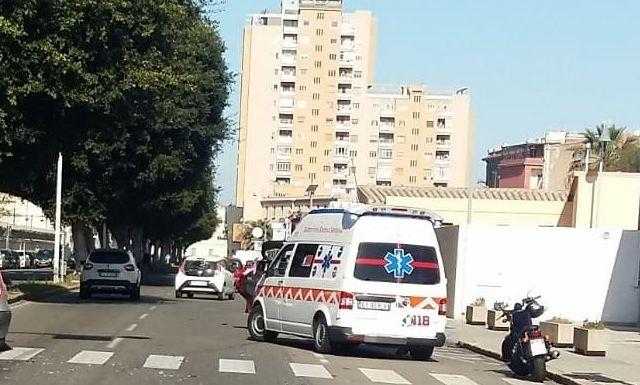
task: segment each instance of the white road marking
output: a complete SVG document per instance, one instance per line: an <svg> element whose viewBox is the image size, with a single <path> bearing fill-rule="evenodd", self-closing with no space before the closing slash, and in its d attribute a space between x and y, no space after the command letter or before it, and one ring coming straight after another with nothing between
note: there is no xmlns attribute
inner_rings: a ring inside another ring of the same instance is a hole
<svg viewBox="0 0 640 385"><path fill-rule="evenodd" d="M148 368L156 369L173 370L178 370L183 362L184 358L183 356L176 356L154 355L150 355L146 360L143 367Z"/></svg>
<svg viewBox="0 0 640 385"><path fill-rule="evenodd" d="M77 354L67 362L70 363L82 364L97 365L102 365L112 357L114 353L112 352L90 351L84 350Z"/></svg>
<svg viewBox="0 0 640 385"><path fill-rule="evenodd" d="M114 339L108 344L107 343L107 348L110 349L114 349L121 341L122 343L123 338L118 337Z"/></svg>
<svg viewBox="0 0 640 385"><path fill-rule="evenodd" d="M376 383L399 384L411 384L410 382L392 370L369 369L363 368L358 369L371 381Z"/></svg>
<svg viewBox="0 0 640 385"><path fill-rule="evenodd" d="M325 359L319 359L320 362L324 364L328 364L330 363L329 360Z"/></svg>
<svg viewBox="0 0 640 385"><path fill-rule="evenodd" d="M156 309L157 307L158 306L154 305L150 307L149 310L152 311Z"/></svg>
<svg viewBox="0 0 640 385"><path fill-rule="evenodd" d="M135 323L131 325L125 329L126 331L130 332L136 329L138 325L138 324Z"/></svg>
<svg viewBox="0 0 640 385"><path fill-rule="evenodd" d="M142 320L148 317L149 314L147 313L143 314L138 318L141 320Z"/></svg>
<svg viewBox="0 0 640 385"><path fill-rule="evenodd" d="M446 385L478 385L477 383L464 376L460 375L448 374L439 374L431 373L429 374L440 382Z"/></svg>
<svg viewBox="0 0 640 385"><path fill-rule="evenodd" d="M323 365L306 364L294 363L289 363L290 366L293 372L296 377L308 377L317 378L332 379L332 376Z"/></svg>
<svg viewBox="0 0 640 385"><path fill-rule="evenodd" d="M232 373L255 374L255 366L253 361L249 360L219 359L219 372Z"/></svg>
<svg viewBox="0 0 640 385"><path fill-rule="evenodd" d="M31 304L33 302L27 301L21 301L9 306L11 310L15 310L27 305Z"/></svg>
<svg viewBox="0 0 640 385"><path fill-rule="evenodd" d="M515 385L523 385L536 384L540 384L540 383L523 380L515 378L502 378L502 380L510 384Z"/></svg>
<svg viewBox="0 0 640 385"><path fill-rule="evenodd" d="M38 354L45 350L44 349L38 348L33 348L15 347L10 350L0 353L0 360L6 360L25 361L30 360Z"/></svg>

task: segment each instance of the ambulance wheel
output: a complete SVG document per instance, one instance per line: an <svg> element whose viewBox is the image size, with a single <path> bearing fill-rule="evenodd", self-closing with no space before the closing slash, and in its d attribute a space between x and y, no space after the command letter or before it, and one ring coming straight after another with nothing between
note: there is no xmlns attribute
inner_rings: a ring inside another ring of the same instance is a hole
<svg viewBox="0 0 640 385"><path fill-rule="evenodd" d="M327 354L331 353L333 349L332 342L330 341L328 327L325 318L321 315L315 320L313 329L314 333L314 346L315 350L319 353Z"/></svg>
<svg viewBox="0 0 640 385"><path fill-rule="evenodd" d="M192 293L187 293L187 297L190 299L194 298L194 294Z"/></svg>
<svg viewBox="0 0 640 385"><path fill-rule="evenodd" d="M263 342L275 342L277 336L276 332L266 330L266 325L265 323L263 310L259 304L256 304L252 309L249 315L247 322L247 327L249 331L251 338L256 341Z"/></svg>
<svg viewBox="0 0 640 385"><path fill-rule="evenodd" d="M235 298L235 294L236 293L232 292L228 295L228 299L230 300L234 300Z"/></svg>
<svg viewBox="0 0 640 385"><path fill-rule="evenodd" d="M413 360L426 361L430 360L432 355L434 351L434 347L432 346L415 346L409 348L410 355Z"/></svg>

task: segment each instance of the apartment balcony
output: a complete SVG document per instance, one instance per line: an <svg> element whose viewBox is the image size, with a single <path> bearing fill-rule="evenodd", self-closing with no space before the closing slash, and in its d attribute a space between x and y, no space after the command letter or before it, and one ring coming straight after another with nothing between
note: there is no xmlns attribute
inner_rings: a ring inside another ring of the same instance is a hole
<svg viewBox="0 0 640 385"><path fill-rule="evenodd" d="M440 157L436 156L434 163L437 165L449 165L451 162L451 158L449 157Z"/></svg>
<svg viewBox="0 0 640 385"><path fill-rule="evenodd" d="M294 99L280 99L280 101L278 107L278 112L281 114L293 114L295 109L295 104L293 100ZM292 120L290 124L293 124ZM290 120L286 120L287 122Z"/></svg>
<svg viewBox="0 0 640 385"><path fill-rule="evenodd" d="M337 122L335 126L335 131L340 132L350 132L352 125L350 121L346 122Z"/></svg>
<svg viewBox="0 0 640 385"><path fill-rule="evenodd" d="M281 72L281 74L280 78L281 82L295 82L296 80L296 73L295 71L293 72Z"/></svg>
<svg viewBox="0 0 640 385"><path fill-rule="evenodd" d="M379 125L379 131L382 133L392 133L395 129L395 124L385 123L381 122Z"/></svg>
<svg viewBox="0 0 640 385"><path fill-rule="evenodd" d="M333 177L335 178L342 179L346 179L348 176L349 172L347 167L343 168L337 169L334 169L333 173Z"/></svg>
<svg viewBox="0 0 640 385"><path fill-rule="evenodd" d="M379 113L380 117L391 117L391 118L395 117L395 108L391 107L384 107L382 108L381 108Z"/></svg>
<svg viewBox="0 0 640 385"><path fill-rule="evenodd" d="M339 152L335 150L338 148L334 149L334 154L333 159L335 163L347 163L349 162L348 149L347 149L343 152Z"/></svg>
<svg viewBox="0 0 640 385"><path fill-rule="evenodd" d="M282 54L281 56L280 54L280 63L284 65L295 65L296 63L296 55L286 55Z"/></svg>
<svg viewBox="0 0 640 385"><path fill-rule="evenodd" d="M277 170L276 169L275 174L277 178L282 177L291 177L292 173L291 174L291 169L287 170Z"/></svg>
<svg viewBox="0 0 640 385"><path fill-rule="evenodd" d="M296 49L298 46L298 41L293 39L283 39L282 44L282 48L285 49Z"/></svg>
<svg viewBox="0 0 640 385"><path fill-rule="evenodd" d="M293 119L280 119L279 121L279 125L280 129L291 130L293 127Z"/></svg>
<svg viewBox="0 0 640 385"><path fill-rule="evenodd" d="M392 148L394 143L394 140L392 139L379 139L379 141L378 142L380 147L388 148Z"/></svg>
<svg viewBox="0 0 640 385"><path fill-rule="evenodd" d="M354 25L347 22L343 21L341 31L341 35L344 36L354 36L356 31Z"/></svg>
<svg viewBox="0 0 640 385"><path fill-rule="evenodd" d="M353 78L354 80L353 72L343 72L339 74L339 79L340 81L351 82Z"/></svg>
<svg viewBox="0 0 640 385"><path fill-rule="evenodd" d="M438 140L436 140L436 150L450 150L451 148L451 141L449 140L442 141Z"/></svg>
<svg viewBox="0 0 640 385"><path fill-rule="evenodd" d="M293 137L291 136L285 136L279 135L277 138L277 143L280 144L287 144L289 145L293 143Z"/></svg>
<svg viewBox="0 0 640 385"><path fill-rule="evenodd" d="M299 30L298 31L298 26L289 26L285 25L284 27L283 25L283 33L286 34L298 34Z"/></svg>
<svg viewBox="0 0 640 385"><path fill-rule="evenodd" d="M347 115L351 113L353 109L352 108L351 104L338 104L337 109L338 113L341 114L347 114Z"/></svg>

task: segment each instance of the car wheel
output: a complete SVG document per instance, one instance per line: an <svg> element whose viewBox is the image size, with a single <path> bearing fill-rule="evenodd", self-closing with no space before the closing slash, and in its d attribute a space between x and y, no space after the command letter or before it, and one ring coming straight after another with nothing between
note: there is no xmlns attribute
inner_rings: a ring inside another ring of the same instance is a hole
<svg viewBox="0 0 640 385"><path fill-rule="evenodd" d="M328 327L324 316L320 316L314 323L313 331L314 333L314 348L318 353L327 354L331 353L333 349L332 342L330 341Z"/></svg>
<svg viewBox="0 0 640 385"><path fill-rule="evenodd" d="M219 301L223 301L225 299L224 288L223 291L219 292L217 296L217 297Z"/></svg>
<svg viewBox="0 0 640 385"><path fill-rule="evenodd" d="M182 297L182 293L178 290L176 290L175 293L175 298L180 298Z"/></svg>
<svg viewBox="0 0 640 385"><path fill-rule="evenodd" d="M133 299L135 300L139 300L141 297L141 285L139 284L134 288L134 292Z"/></svg>
<svg viewBox="0 0 640 385"><path fill-rule="evenodd" d="M228 295L228 299L231 300L235 300L235 294L236 293L232 292Z"/></svg>
<svg viewBox="0 0 640 385"><path fill-rule="evenodd" d="M434 346L415 346L413 347L409 347L409 351L412 359L419 361L426 361L430 360L434 351Z"/></svg>
<svg viewBox="0 0 640 385"><path fill-rule="evenodd" d="M261 342L274 342L278 336L276 332L266 330L266 326L264 318L264 314L261 306L258 304L252 308L247 321L247 326L250 335L253 340Z"/></svg>
<svg viewBox="0 0 640 385"><path fill-rule="evenodd" d="M194 294L192 293L187 293L187 297L190 299L192 299L194 296Z"/></svg>
<svg viewBox="0 0 640 385"><path fill-rule="evenodd" d="M79 294L80 299L86 299L90 298L90 292L89 287L85 285L81 285L80 287Z"/></svg>

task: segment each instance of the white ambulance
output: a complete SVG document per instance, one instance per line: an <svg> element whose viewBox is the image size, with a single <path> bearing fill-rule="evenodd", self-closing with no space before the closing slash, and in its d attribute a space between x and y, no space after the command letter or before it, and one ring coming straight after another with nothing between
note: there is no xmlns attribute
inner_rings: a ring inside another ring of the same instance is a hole
<svg viewBox="0 0 640 385"><path fill-rule="evenodd" d="M273 341L279 333L313 338L317 352L327 353L363 343L388 345L406 348L414 359L428 360L436 347L445 344L446 282L442 260L434 228L440 223L436 215L410 209L358 205L350 207L314 210L302 220L266 271L266 277L258 290L248 321L248 329L253 339L261 341Z"/></svg>

